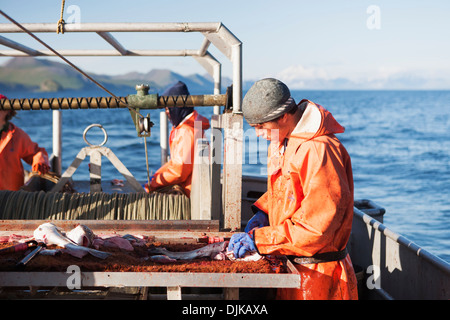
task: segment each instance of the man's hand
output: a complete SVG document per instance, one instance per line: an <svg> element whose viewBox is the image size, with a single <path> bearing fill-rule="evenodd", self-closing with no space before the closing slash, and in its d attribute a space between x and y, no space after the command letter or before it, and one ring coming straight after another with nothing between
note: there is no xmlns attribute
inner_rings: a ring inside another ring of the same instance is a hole
<svg viewBox="0 0 450 320"><path fill-rule="evenodd" d="M154 175L153 175L149 177L149 181L147 182L143 185L144 189L147 193L149 193L155 190L152 188L150 188L150 184L152 180L154 177Z"/></svg>
<svg viewBox="0 0 450 320"><path fill-rule="evenodd" d="M248 233L249 232L255 228L259 228L270 225L269 224L268 215L264 212L260 210L255 213L255 214L248 222L246 228L245 226L244 232Z"/></svg>
<svg viewBox="0 0 450 320"><path fill-rule="evenodd" d="M228 249L229 251L233 251L235 258L240 258L244 257L247 252L257 251L254 241L250 235L246 233L235 233L237 234L233 234L229 242Z"/></svg>
<svg viewBox="0 0 450 320"><path fill-rule="evenodd" d="M50 167L45 163L34 163L32 167L32 171L37 172L42 175L46 174L49 171Z"/></svg>

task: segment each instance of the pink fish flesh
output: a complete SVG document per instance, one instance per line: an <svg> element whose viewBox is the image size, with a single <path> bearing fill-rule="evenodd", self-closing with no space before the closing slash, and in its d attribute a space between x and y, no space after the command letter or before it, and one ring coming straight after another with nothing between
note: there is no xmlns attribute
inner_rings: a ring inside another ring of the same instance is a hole
<svg viewBox="0 0 450 320"><path fill-rule="evenodd" d="M128 251L133 251L134 249L130 241L122 237L118 236L112 236L108 237L96 238L93 242L93 247L98 249L101 246L113 248L119 248Z"/></svg>
<svg viewBox="0 0 450 320"><path fill-rule="evenodd" d="M24 242L33 238L29 236L28 236L13 234L12 234L8 236L0 236L0 244L10 243L17 242Z"/></svg>

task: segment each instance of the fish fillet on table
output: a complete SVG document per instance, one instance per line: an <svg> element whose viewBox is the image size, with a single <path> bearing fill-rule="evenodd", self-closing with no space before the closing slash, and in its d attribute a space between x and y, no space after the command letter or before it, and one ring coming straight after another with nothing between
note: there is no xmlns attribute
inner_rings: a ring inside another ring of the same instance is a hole
<svg viewBox="0 0 450 320"><path fill-rule="evenodd" d="M264 258L255 251L249 252L242 258L235 258L233 252L234 251L228 251L228 241L222 241L224 242L213 243L197 249L191 251L181 252L176 252L170 251L165 248L158 247L150 248L147 252L154 255L149 257L149 259L155 262L162 263L170 263L174 262L178 260L192 260L198 258L210 258L213 260L226 260L226 259L234 261L257 261Z"/></svg>
<svg viewBox="0 0 450 320"><path fill-rule="evenodd" d="M87 247L91 247L95 238L94 234L90 228L84 225L79 224L76 227L65 234L67 238L68 238L77 245Z"/></svg>
<svg viewBox="0 0 450 320"><path fill-rule="evenodd" d="M174 252L170 251L165 248L156 247L148 249L149 254L157 254L157 256L153 256L156 258L149 257L153 260L157 262L161 261L162 257L160 256L165 256L172 260L192 260L197 258L201 258L208 257L214 260L224 260L224 254L228 245L228 241L224 241L222 242L210 244L200 248L191 251L183 252ZM170 262L170 260L167 261Z"/></svg>
<svg viewBox="0 0 450 320"><path fill-rule="evenodd" d="M80 258L84 257L88 253L96 257L101 259L105 259L111 255L111 253L101 251L86 247L81 246L76 244L71 240L64 235L62 233L54 224L50 223L44 223L37 228L34 232L34 237L36 241L41 241L48 245L56 245L62 247L71 255Z"/></svg>

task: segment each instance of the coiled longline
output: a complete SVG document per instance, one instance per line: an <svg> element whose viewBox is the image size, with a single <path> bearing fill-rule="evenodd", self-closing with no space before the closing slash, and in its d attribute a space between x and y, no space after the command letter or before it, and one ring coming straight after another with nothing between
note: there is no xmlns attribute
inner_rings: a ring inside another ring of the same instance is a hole
<svg viewBox="0 0 450 320"><path fill-rule="evenodd" d="M36 192L20 191L8 191L2 190L0 194L0 219L9 220L39 220L43 219L60 220L187 220L191 219L190 204L190 199L184 195L160 193L129 193L125 194L117 193L110 194L101 192L91 193L47 193L43 191Z"/></svg>

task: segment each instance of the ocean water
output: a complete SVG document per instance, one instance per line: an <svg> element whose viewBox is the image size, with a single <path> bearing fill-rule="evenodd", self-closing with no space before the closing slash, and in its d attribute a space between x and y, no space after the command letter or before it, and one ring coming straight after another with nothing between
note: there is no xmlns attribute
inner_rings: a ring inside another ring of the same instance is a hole
<svg viewBox="0 0 450 320"><path fill-rule="evenodd" d="M443 259L450 262L450 141L448 132L450 128L450 91L293 91L292 95L298 101L305 98L320 104L332 112L334 116L347 130L337 137L344 143L352 159L355 188L355 199L371 199L386 209L384 224L394 231L403 235ZM124 109L94 110L66 110L62 111L63 123L63 171L67 168L81 149L86 146L81 134L88 125L95 123L101 124L108 132L108 141L105 146L112 150L138 180L145 181L147 176L143 138L138 138L128 110ZM51 154L52 150L52 111L20 111L13 122L24 130ZM244 146L243 174L261 176L266 174L266 163L267 141L255 138L254 131L244 122L245 141ZM160 167L159 132L159 110L151 110L150 115L155 125L152 129L152 136L147 139L150 170L154 172ZM107 159L102 158L102 179L123 178ZM75 180L89 180L87 158L74 175ZM97 127L88 132L88 141L99 144L103 139L103 134ZM202 114L210 118L213 108L196 108ZM58 93L59 96L92 96L87 93ZM35 97L57 97L53 94L34 94ZM9 97L22 97L19 93Z"/></svg>

